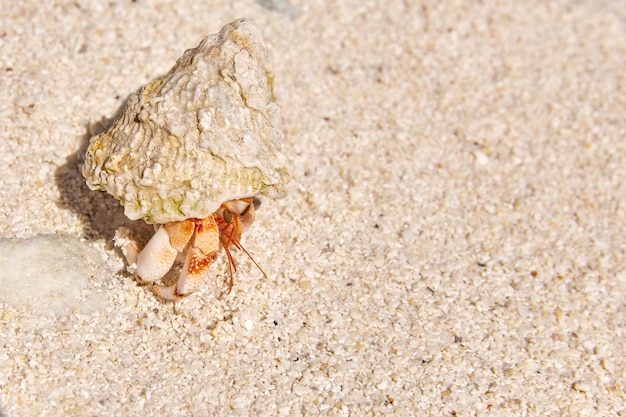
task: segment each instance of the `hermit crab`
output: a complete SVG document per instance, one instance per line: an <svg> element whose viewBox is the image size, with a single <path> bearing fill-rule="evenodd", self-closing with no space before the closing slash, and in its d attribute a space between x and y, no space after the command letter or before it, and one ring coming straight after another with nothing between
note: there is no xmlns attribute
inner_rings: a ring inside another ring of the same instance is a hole
<svg viewBox="0 0 626 417"><path fill-rule="evenodd" d="M273 74L268 61L268 52L259 28L248 19L239 19L227 25L217 34L208 36L196 48L187 50L167 74L149 83L130 96L121 115L107 131L90 139L82 171L91 189L106 191L120 201L127 216L132 220L141 219L155 226L155 234L142 249L125 227L118 230L115 241L126 257L129 267L140 282L156 282L183 264L178 277L172 285L153 285L154 292L163 299L176 300L193 292L216 259L220 247L225 249L232 270L235 265L229 248L241 248L241 234L254 220L254 197L282 198L289 174L281 148L283 136L280 126L280 110L273 92Z"/></svg>

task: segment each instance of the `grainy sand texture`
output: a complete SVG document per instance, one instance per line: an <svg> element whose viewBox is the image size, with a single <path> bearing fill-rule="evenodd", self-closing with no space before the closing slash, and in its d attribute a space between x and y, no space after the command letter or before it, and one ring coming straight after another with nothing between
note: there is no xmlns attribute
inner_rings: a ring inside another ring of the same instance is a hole
<svg viewBox="0 0 626 417"><path fill-rule="evenodd" d="M0 416L210 416L539 415L624 416L626 412L626 4L620 0L538 1L280 1L0 1ZM114 231L123 225L145 241L153 228L127 219L120 204L106 193L88 190L80 171L89 137L106 129L131 92L170 69L184 51L238 17L249 17L262 29L274 65L276 95L283 109L284 148L293 176L285 199L263 199L243 244L267 274L267 279L242 252L234 251L238 267L232 292L227 292L228 267L223 252L198 292L177 303L163 303L125 271L124 257L113 245Z"/></svg>

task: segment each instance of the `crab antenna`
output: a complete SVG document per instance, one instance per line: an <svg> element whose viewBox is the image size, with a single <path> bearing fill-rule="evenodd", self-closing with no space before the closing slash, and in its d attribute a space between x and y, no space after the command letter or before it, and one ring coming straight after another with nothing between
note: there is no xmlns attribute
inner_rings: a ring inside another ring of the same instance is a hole
<svg viewBox="0 0 626 417"><path fill-rule="evenodd" d="M237 244L238 248L242 250L262 273L265 279L268 279L267 275L263 269L256 261L248 251L239 243Z"/></svg>
<svg viewBox="0 0 626 417"><path fill-rule="evenodd" d="M228 247L224 246L225 251L227 255L228 260L229 272L229 286L228 292L229 294L232 289L233 285L234 282L233 273L234 270L236 273L236 265L231 253Z"/></svg>

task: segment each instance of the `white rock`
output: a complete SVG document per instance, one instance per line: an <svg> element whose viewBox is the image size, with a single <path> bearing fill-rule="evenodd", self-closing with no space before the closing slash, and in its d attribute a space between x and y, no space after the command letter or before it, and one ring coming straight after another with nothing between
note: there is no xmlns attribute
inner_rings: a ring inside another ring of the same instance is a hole
<svg viewBox="0 0 626 417"><path fill-rule="evenodd" d="M85 243L71 236L53 235L41 235L28 239L0 239L0 287L0 302L10 304L17 307L24 306L36 312L59 314L75 311L86 313L105 308L105 296L88 290L90 276L98 273L103 269L101 254Z"/></svg>

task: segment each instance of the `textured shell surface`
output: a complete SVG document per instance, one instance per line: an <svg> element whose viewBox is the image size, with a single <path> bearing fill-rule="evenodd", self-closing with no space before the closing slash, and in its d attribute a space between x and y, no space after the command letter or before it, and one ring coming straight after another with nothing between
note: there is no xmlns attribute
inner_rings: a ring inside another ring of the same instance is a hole
<svg viewBox="0 0 626 417"><path fill-rule="evenodd" d="M207 37L194 49L187 50L167 74L149 83L130 96L121 115L106 132L91 138L82 171L91 189L107 191L122 203L128 217L133 220L141 218L150 223L164 223L192 218L204 218L216 211L222 203L234 199L263 195L274 198L282 196L289 174L281 149L283 136L280 126L280 109L273 94L273 74L268 61L268 53L260 29L251 20L239 19L227 25L218 33Z"/></svg>

